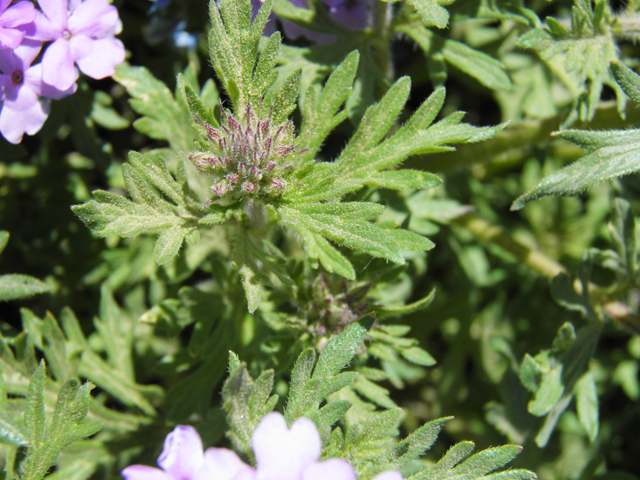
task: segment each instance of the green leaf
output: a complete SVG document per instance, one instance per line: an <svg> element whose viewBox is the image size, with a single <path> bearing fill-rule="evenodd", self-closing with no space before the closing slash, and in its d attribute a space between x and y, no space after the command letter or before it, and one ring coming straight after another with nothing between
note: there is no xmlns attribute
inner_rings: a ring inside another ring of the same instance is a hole
<svg viewBox="0 0 640 480"><path fill-rule="evenodd" d="M9 232L8 232L4 230L0 230L0 255L4 250L8 242L9 238Z"/></svg>
<svg viewBox="0 0 640 480"><path fill-rule="evenodd" d="M412 38L426 54L428 58L439 55L447 62L475 79L488 88L495 90L509 89L512 85L502 63L486 54L454 40L443 38L421 25L415 24L399 25L396 29Z"/></svg>
<svg viewBox="0 0 640 480"><path fill-rule="evenodd" d="M305 204L293 205L279 208L278 212L281 223L285 226L299 230L304 239L307 231L321 235L339 244L355 250L362 251L376 257L386 258L396 263L403 264L404 260L400 252L404 251L427 250L433 247L432 242L425 238L414 233L402 230L388 230L367 222L354 220L358 218L370 218L380 210L375 204L353 203L344 204L332 203L305 206Z"/></svg>
<svg viewBox="0 0 640 480"><path fill-rule="evenodd" d="M577 195L583 191L607 180L640 171L640 130L629 130L591 131L568 130L554 133L555 136L576 144L586 149L590 153L575 162L547 176L535 187L521 196L512 204L511 209L516 210L523 208L525 204L540 197L550 195Z"/></svg>
<svg viewBox="0 0 640 480"><path fill-rule="evenodd" d="M607 85L615 91L618 99L618 110L623 113L625 99L621 89L615 82L610 72L610 63L619 59L618 47L611 25L612 19L609 5L606 1L600 0L593 2L585 0L576 0L572 9L571 28L567 28L563 23L551 17L547 17L547 28L538 28L524 34L518 39L518 46L536 51L565 84L575 100L576 113L582 121L591 120L600 101L603 85Z"/></svg>
<svg viewBox="0 0 640 480"><path fill-rule="evenodd" d="M335 163L339 169L339 175L336 180L342 182L359 182L363 185L369 185L370 179L375 179L376 173L399 164L411 155L419 155L453 150L452 144L477 142L488 138L504 128L504 124L494 127L479 128L460 123L464 114L457 112L432 125L444 102L445 92L442 88L432 93L407 122L392 135L388 137L387 130L395 121L406 100L409 90L409 81L406 77L396 82L379 103L368 108L356 132ZM429 184L436 181L431 177L425 177Z"/></svg>
<svg viewBox="0 0 640 480"><path fill-rule="evenodd" d="M134 127L142 133L152 138L160 140L167 140L175 151L187 151L191 148L194 136L190 123L187 112L182 109L171 92L164 83L157 79L144 67L134 67L125 63L116 67L116 73L112 76L116 81L124 86L132 97L130 104L135 111L144 116L134 122Z"/></svg>
<svg viewBox="0 0 640 480"><path fill-rule="evenodd" d="M207 107L191 86L187 83L182 74L178 74L178 88L182 90L185 97L192 116L193 116L197 123L198 120L215 128L220 127L213 113L213 105Z"/></svg>
<svg viewBox="0 0 640 480"><path fill-rule="evenodd" d="M285 411L285 418L289 426L296 419L300 417L312 418L318 411L319 404L330 395L353 383L359 374L352 372L339 373L353 358L356 352L361 346L363 341L373 322L371 317L367 316L346 328L341 334L330 338L316 363L313 349L306 349L298 358L294 366L291 378L290 392Z"/></svg>
<svg viewBox="0 0 640 480"><path fill-rule="evenodd" d="M44 444L45 432L44 389L46 381L46 371L45 362L42 360L40 364L34 372L32 376L27 397L27 403L25 413L25 425L28 432L31 448L36 449L42 448Z"/></svg>
<svg viewBox="0 0 640 480"><path fill-rule="evenodd" d="M245 231L239 231L237 235L233 254L235 266L238 270L241 276L243 286L248 304L248 309L251 314L257 309L261 299L260 277L262 275L256 262L257 259L253 256L254 249L250 248L250 240Z"/></svg>
<svg viewBox="0 0 640 480"><path fill-rule="evenodd" d="M394 448L393 452L393 456L397 458L397 463L401 466L413 460L416 460L432 447L445 424L454 417L446 417L432 420L416 430L406 438L398 443Z"/></svg>
<svg viewBox="0 0 640 480"><path fill-rule="evenodd" d="M337 373L344 368L352 359L356 352L360 347L365 337L373 324L373 319L368 315L357 322L352 324L343 331L340 335L331 337L331 338L324 347L313 373L313 378L329 377Z"/></svg>
<svg viewBox="0 0 640 480"><path fill-rule="evenodd" d="M165 263L178 254L186 235L187 235L191 232L183 228L175 227L164 230L156 241L153 255L155 260L158 265Z"/></svg>
<svg viewBox="0 0 640 480"><path fill-rule="evenodd" d="M621 62L613 61L610 66L611 73L616 81L628 97L638 106L640 106L640 76Z"/></svg>
<svg viewBox="0 0 640 480"><path fill-rule="evenodd" d="M402 170L377 172L368 179L367 183L372 186L396 190L419 189L425 189L439 186L442 182L436 175L426 172L405 169Z"/></svg>
<svg viewBox="0 0 640 480"><path fill-rule="evenodd" d="M595 380L589 371L577 382L575 387L578 417L582 425L585 429L590 440L593 442L597 436L599 427L598 398Z"/></svg>
<svg viewBox="0 0 640 480"><path fill-rule="evenodd" d="M198 239L196 230L200 208L189 196L185 196L184 188L168 171L161 157L144 156L136 152L130 152L128 163L123 166L125 184L132 200L128 200L110 192L99 190L93 192L94 199L84 204L71 207L75 214L98 236L107 236L115 234L125 237L133 237L142 233L160 234L154 250L154 257L158 263L165 263L177 254L185 238L192 242ZM224 218L232 213L227 211Z"/></svg>
<svg viewBox="0 0 640 480"><path fill-rule="evenodd" d="M45 383L45 369L43 363L33 374L27 398L27 408L25 414L25 423L29 432L30 443L26 458L23 464L23 474L21 478L25 480L41 480L53 465L61 451L67 446L72 443L97 433L101 428L101 424L94 422L88 423L84 421L88 413L91 385L87 384L80 386L76 380L70 380L64 383L58 395L50 427L46 429L43 398Z"/></svg>
<svg viewBox="0 0 640 480"><path fill-rule="evenodd" d="M420 347L415 346L399 350L400 354L407 360L415 364L427 367L435 365L437 362L429 353Z"/></svg>
<svg viewBox="0 0 640 480"><path fill-rule="evenodd" d="M26 446L28 443L28 433L22 420L14 412L10 410L9 405L4 378L0 373L0 443L16 446Z"/></svg>
<svg viewBox="0 0 640 480"><path fill-rule="evenodd" d="M30 297L37 294L48 293L53 290L51 286L31 276L18 274L0 275L0 301L6 301Z"/></svg>
<svg viewBox="0 0 640 480"><path fill-rule="evenodd" d="M303 111L303 118L300 135L297 140L297 146L301 152L301 163L313 159L324 141L331 131L347 117L344 110L337 112L349 96L358 66L359 56L358 51L352 51L333 71L327 80L318 98L310 89L306 96Z"/></svg>
<svg viewBox="0 0 640 480"><path fill-rule="evenodd" d="M562 381L562 367L561 365L554 368L549 372L542 375L540 385L533 400L528 403L528 411L534 415L538 416L542 416L550 412L559 401L564 391L564 387Z"/></svg>
<svg viewBox="0 0 640 480"><path fill-rule="evenodd" d="M277 395L271 396L274 374L272 370L265 371L257 380L253 380L246 370L246 366L242 365L234 369L224 384L222 391L223 404L227 415L227 421L230 428L228 434L236 449L242 452L247 453L251 451L251 439L253 432L264 415L272 411L277 400Z"/></svg>
<svg viewBox="0 0 640 480"><path fill-rule="evenodd" d="M542 371L538 363L527 353L524 358L518 372L521 383L526 389L534 393L538 390L540 384L540 380L542 376Z"/></svg>
<svg viewBox="0 0 640 480"><path fill-rule="evenodd" d="M252 24L251 19L251 5L250 0L221 0L219 8L215 3L210 3L210 19L212 26L209 36L209 53L211 62L217 74L218 78L229 95L236 112L244 112L251 99L257 99L263 97L273 78L267 70L277 52L277 45L270 46L262 63L258 61L258 46L264 26L268 20L271 9L272 0L265 0ZM279 43L278 35L272 42ZM255 69L257 63L260 69ZM253 83L254 75L257 80Z"/></svg>
<svg viewBox="0 0 640 480"><path fill-rule="evenodd" d="M425 26L435 26L442 29L447 27L449 16L449 12L439 4L446 4L452 3L448 0L444 1L432 0L409 0L406 2L414 7L420 16Z"/></svg>
<svg viewBox="0 0 640 480"><path fill-rule="evenodd" d="M472 478L477 478L487 474L505 465L514 459L522 450L522 446L512 445L505 445L498 447L490 448L477 453L453 469L452 473L456 475L468 475Z"/></svg>
<svg viewBox="0 0 640 480"><path fill-rule="evenodd" d="M355 271L349 260L320 235L312 232L302 227L298 227L297 230L304 242L307 256L311 259L317 259L328 272L334 272L348 279L355 280Z"/></svg>

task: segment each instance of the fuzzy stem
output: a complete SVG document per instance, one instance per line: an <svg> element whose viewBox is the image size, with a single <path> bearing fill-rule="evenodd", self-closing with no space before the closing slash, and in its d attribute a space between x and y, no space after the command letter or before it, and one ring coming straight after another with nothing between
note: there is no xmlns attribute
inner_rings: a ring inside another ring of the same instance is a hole
<svg viewBox="0 0 640 480"><path fill-rule="evenodd" d="M377 66L386 78L391 82L394 77L394 71L390 53L391 32L390 28L392 12L392 4L389 2L383 2L379 0L371 0L372 4L372 25L373 35L371 39L373 56Z"/></svg>
<svg viewBox="0 0 640 480"><path fill-rule="evenodd" d="M558 262L520 242L515 239L507 232L500 227L482 218L474 213L468 213L460 217L453 219L453 222L465 228L471 233L481 240L492 243L511 253L521 262L527 265L539 273L550 279L561 273L568 273L564 266ZM640 317L630 311L628 307L619 301L604 300L600 305L608 316L625 326L636 334L640 333ZM596 285L589 283L589 291L597 289Z"/></svg>

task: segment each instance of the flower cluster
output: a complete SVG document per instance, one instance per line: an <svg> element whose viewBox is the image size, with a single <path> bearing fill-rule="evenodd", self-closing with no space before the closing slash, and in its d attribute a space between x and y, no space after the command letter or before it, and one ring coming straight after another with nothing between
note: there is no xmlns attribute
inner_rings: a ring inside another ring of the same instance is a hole
<svg viewBox="0 0 640 480"><path fill-rule="evenodd" d="M252 438L252 446L256 461L256 468L246 465L235 452L222 448L209 448L203 453L201 440L194 428L187 426L179 426L166 437L163 451L158 460L159 469L141 465L129 466L122 471L122 476L127 480L328 480L356 480L356 475L352 466L346 460L335 458L319 461L322 446L320 436L314 422L305 418L300 418L288 429L283 416L275 411L264 416L254 432ZM396 471L388 471L376 476L373 480L402 480L401 474Z"/></svg>
<svg viewBox="0 0 640 480"><path fill-rule="evenodd" d="M214 199L225 199L231 202L244 200L250 205L256 198L272 198L282 195L288 185L285 179L286 172L292 168L288 161L295 152L293 143L294 129L292 122L287 120L280 124L274 125L271 112L266 120L260 120L249 103L242 117L236 118L222 108L222 126L218 129L202 122L209 143L209 150L204 152L192 152L187 155L198 169L212 174L215 180L211 188Z"/></svg>
<svg viewBox="0 0 640 480"><path fill-rule="evenodd" d="M49 99L58 99L74 92L79 75L78 68L91 78L100 79L112 75L116 66L125 59L124 45L113 37L122 30L117 9L106 0L38 0L39 10L29 1L20 1L9 7L11 0L0 0L0 132L10 142L19 143L25 133L32 135L39 131L47 118ZM46 46L39 64L31 65L40 54L45 42Z"/></svg>

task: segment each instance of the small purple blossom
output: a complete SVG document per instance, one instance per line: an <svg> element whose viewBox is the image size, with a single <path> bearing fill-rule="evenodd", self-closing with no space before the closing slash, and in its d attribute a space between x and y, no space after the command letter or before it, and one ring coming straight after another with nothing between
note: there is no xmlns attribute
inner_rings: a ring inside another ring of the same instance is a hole
<svg viewBox="0 0 640 480"><path fill-rule="evenodd" d="M164 449L157 462L161 469L139 465L130 466L123 470L122 475L127 480L324 480L356 480L355 470L346 460L335 458L319 461L322 446L321 439L316 426L310 419L298 418L289 429L283 416L276 412L271 412L263 417L252 436L252 446L257 466L253 468L243 463L235 453L226 449L209 448L202 454L202 442L193 427L179 426L165 439ZM388 471L376 476L373 480L402 480L401 474L396 471Z"/></svg>
<svg viewBox="0 0 640 480"><path fill-rule="evenodd" d="M322 0L327 7L329 15L337 22L350 29L355 30L363 30L368 27L370 20L370 0ZM300 36L304 36L318 44L325 44L333 42L336 40L335 36L309 31L289 21L283 20L282 22L285 33L289 38L296 38ZM299 8L308 8L306 0L288 0L294 5Z"/></svg>
<svg viewBox="0 0 640 480"><path fill-rule="evenodd" d="M7 9L12 0L0 0L0 48L5 49L13 49L19 46L26 34L23 30L16 28L24 26L33 22L36 16L36 11L34 5L27 1L21 1Z"/></svg>
<svg viewBox="0 0 640 480"><path fill-rule="evenodd" d="M121 31L121 24L116 7L110 5L108 0L37 0L43 12L38 12L35 21L35 33L30 37L42 41L52 41L45 51L42 59L43 81L61 90L69 89L78 78L78 72L74 64L85 74L92 78L100 79L113 75L115 66L124 61L125 53L123 44L113 36Z"/></svg>
<svg viewBox="0 0 640 480"><path fill-rule="evenodd" d="M0 132L10 142L16 144L20 142L25 133L32 135L39 131L48 116L48 111L45 97L58 99L75 91L75 85L65 91L61 91L42 83L42 64L30 65L40 52L41 46L39 42L24 40L22 44L13 50L7 49L0 49L0 90L2 103L0 109Z"/></svg>
<svg viewBox="0 0 640 480"><path fill-rule="evenodd" d="M177 426L165 439L163 451L158 459L160 469L148 466L138 465L129 466L122 471L122 476L127 480L209 480L214 478L218 480L240 480L244 479L251 480L252 469L241 461L235 453L229 450L212 448L203 453L203 447L200 437L194 428L190 426Z"/></svg>

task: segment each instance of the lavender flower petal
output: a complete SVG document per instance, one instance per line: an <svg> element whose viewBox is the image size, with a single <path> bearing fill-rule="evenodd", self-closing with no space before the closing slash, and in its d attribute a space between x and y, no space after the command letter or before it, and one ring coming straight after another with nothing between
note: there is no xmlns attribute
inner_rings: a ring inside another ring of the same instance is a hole
<svg viewBox="0 0 640 480"><path fill-rule="evenodd" d="M252 445L256 460L259 480L299 480L305 468L315 463L321 455L321 440L316 426L311 420L304 418L297 419L289 430L283 416L276 412L271 412L263 417L253 434Z"/></svg>
<svg viewBox="0 0 640 480"><path fill-rule="evenodd" d="M117 9L106 0L85 0L72 13L68 21L69 30L75 35L81 34L94 38L102 38L107 35L116 25L119 19Z"/></svg>
<svg viewBox="0 0 640 480"><path fill-rule="evenodd" d="M165 472L157 468L140 465L134 465L125 468L120 474L127 480L174 480L171 476Z"/></svg>
<svg viewBox="0 0 640 480"><path fill-rule="evenodd" d="M187 479L191 479L201 467L204 461L203 454L203 447L200 437L195 429L190 426L178 426L165 438L164 448L158 460L158 465L173 478L177 480Z"/></svg>
<svg viewBox="0 0 640 480"><path fill-rule="evenodd" d="M355 472L352 466L347 461L337 458L333 458L325 461L315 463L306 468L302 476L302 480L324 480L328 479L335 480L356 480Z"/></svg>
<svg viewBox="0 0 640 480"><path fill-rule="evenodd" d="M36 11L34 5L26 1L19 2L10 8L7 9L9 2L3 1L0 5L0 48L7 48L12 49L18 47L22 41L25 35L25 31L15 28L32 23L36 16Z"/></svg>
<svg viewBox="0 0 640 480"><path fill-rule="evenodd" d="M256 480L256 473L255 469L247 465L240 459L236 453L230 450L221 448L208 448L204 454L204 468L201 469L201 474L198 475L195 480L208 480L212 479L219 480Z"/></svg>
<svg viewBox="0 0 640 480"><path fill-rule="evenodd" d="M101 79L113 75L115 71L114 67L124 61L125 57L125 50L124 46L120 40L113 38L105 38L92 41L93 47L93 53L85 57L77 58L76 63L82 72L89 77L96 79Z"/></svg>
<svg viewBox="0 0 640 480"><path fill-rule="evenodd" d="M69 43L63 39L58 39L48 46L43 55L42 61L43 69L43 81L48 84L60 90L67 90L75 83L79 76L78 71L74 65L74 60Z"/></svg>

